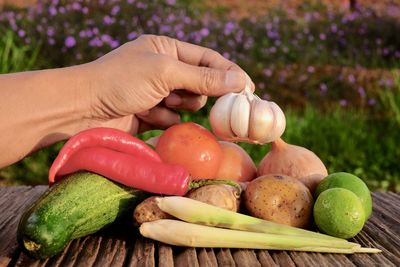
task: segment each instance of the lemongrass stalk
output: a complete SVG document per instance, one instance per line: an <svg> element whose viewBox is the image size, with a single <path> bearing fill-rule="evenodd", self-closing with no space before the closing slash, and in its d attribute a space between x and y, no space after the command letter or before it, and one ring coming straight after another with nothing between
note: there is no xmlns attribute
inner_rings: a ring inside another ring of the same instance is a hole
<svg viewBox="0 0 400 267"><path fill-rule="evenodd" d="M251 232L219 228L189 223L183 221L163 219L151 222L143 223L140 227L140 233L144 236L171 245L191 247L220 248L236 248L259 249L301 251L335 253L349 253L362 252L375 253L380 251L375 249L361 248L358 244L329 242L312 238L288 236Z"/></svg>
<svg viewBox="0 0 400 267"><path fill-rule="evenodd" d="M338 238L323 234L302 229L276 223L264 220L254 217L230 211L192 199L184 197L171 196L172 197L157 198L157 206L163 211L175 217L187 222L232 229L256 232L273 234L297 236L329 240L332 242L348 242L344 239Z"/></svg>

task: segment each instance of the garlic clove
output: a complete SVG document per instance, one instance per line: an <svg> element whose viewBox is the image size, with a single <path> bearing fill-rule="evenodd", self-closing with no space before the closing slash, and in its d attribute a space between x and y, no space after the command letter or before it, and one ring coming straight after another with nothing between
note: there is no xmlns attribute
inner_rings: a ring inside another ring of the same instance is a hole
<svg viewBox="0 0 400 267"><path fill-rule="evenodd" d="M246 96L242 94L238 94L240 95L237 95L232 107L230 121L231 128L233 132L237 137L242 138L247 138L248 136L249 123L250 111L250 104Z"/></svg>
<svg viewBox="0 0 400 267"><path fill-rule="evenodd" d="M274 102L269 102L270 106L274 113L274 127L273 134L269 137L269 141L267 142L271 142L276 140L280 137L281 137L285 130L286 125L286 121L285 116L281 108Z"/></svg>
<svg viewBox="0 0 400 267"><path fill-rule="evenodd" d="M217 136L224 140L232 138L236 135L232 131L230 122L231 116L231 112L235 99L238 94L234 93L229 93L225 95L218 98L216 102L213 106L210 112L210 116L209 117L212 130Z"/></svg>
<svg viewBox="0 0 400 267"><path fill-rule="evenodd" d="M257 141L261 143L267 142L268 137L271 135L271 131L273 131L274 121L274 114L269 102L257 99L251 102L251 107L249 127L249 139L252 140Z"/></svg>

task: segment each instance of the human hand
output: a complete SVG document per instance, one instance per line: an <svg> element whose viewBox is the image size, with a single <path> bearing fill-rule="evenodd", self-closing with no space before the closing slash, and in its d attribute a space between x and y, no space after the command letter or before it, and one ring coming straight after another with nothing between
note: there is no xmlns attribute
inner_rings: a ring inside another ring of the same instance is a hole
<svg viewBox="0 0 400 267"><path fill-rule="evenodd" d="M85 65L91 77L91 110L88 116L88 127L97 127L104 126L116 128L131 132L133 134L154 128L165 128L180 122L180 118L177 109L196 111L205 105L208 96L219 96L229 92L237 92L242 90L246 83L246 74L239 66L223 57L218 53L210 49L179 41L168 37L160 36L144 35L133 41L125 44L102 57Z"/></svg>

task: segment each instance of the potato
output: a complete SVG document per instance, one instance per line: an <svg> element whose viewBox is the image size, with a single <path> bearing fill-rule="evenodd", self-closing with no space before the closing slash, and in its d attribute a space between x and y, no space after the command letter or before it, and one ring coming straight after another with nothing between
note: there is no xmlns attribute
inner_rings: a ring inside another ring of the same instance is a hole
<svg viewBox="0 0 400 267"><path fill-rule="evenodd" d="M138 205L136 207L133 213L133 216L135 224L140 225L145 222L149 222L161 219L169 219L173 218L172 216L162 211L157 205L156 200L157 196L154 196L147 198L144 200Z"/></svg>
<svg viewBox="0 0 400 267"><path fill-rule="evenodd" d="M252 216L271 221L296 227L305 228L310 225L313 206L313 199L311 193L303 183L296 179L288 176L267 174L259 177L249 183L244 193L244 204L248 211Z"/></svg>

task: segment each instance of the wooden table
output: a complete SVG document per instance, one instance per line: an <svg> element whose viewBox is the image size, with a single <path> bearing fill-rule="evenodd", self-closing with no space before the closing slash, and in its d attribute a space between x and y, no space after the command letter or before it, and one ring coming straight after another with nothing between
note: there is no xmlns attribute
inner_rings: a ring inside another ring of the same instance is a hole
<svg viewBox="0 0 400 267"><path fill-rule="evenodd" d="M72 241L61 254L52 258L40 261L31 258L20 250L16 241L16 230L19 219L26 207L41 195L47 188L46 186L12 186L10 187L0 187L0 266L140 266L250 266L390 266L400 266L400 194L392 193L373 193L374 203L373 215L366 224L362 232L352 240L368 247L380 248L384 253L376 254L360 254L348 255L294 252L259 250L237 249L200 249L173 247L141 237L133 227L115 225L95 234Z"/></svg>

